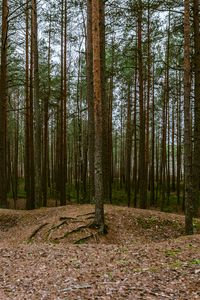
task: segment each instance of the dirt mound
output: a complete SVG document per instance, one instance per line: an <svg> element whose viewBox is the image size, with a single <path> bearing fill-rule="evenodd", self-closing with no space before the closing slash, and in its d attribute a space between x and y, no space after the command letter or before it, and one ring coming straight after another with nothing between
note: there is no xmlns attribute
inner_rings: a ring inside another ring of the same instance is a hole
<svg viewBox="0 0 200 300"><path fill-rule="evenodd" d="M143 243L164 241L168 239L176 238L184 234L184 217L179 215L169 214L159 212L107 205L105 207L105 217L108 228L108 234L104 236L99 235L97 230L90 228L90 225L94 217L94 206L90 205L69 205L69 206L53 208L43 208L31 211L0 210L0 230L7 233L4 237L7 240L20 243L25 242L37 243L46 242L55 244L60 243L66 243L81 244L85 243L124 244L135 242ZM200 231L200 226L197 219L196 223L197 233ZM15 233L20 231L20 235Z"/></svg>
<svg viewBox="0 0 200 300"><path fill-rule="evenodd" d="M184 237L184 217L182 216L150 211L110 206L105 206L106 220L108 227L108 234L104 236L99 235L98 231L91 229L89 225L92 221L94 216L94 206L89 205L77 206L70 205L65 207L48 208L31 211L0 210L0 263L1 267L0 282L0 299L5 300L51 300L66 299L75 300L79 299L90 300L113 300L170 299L184 300L195 299L200 299L200 257L199 253L200 243L200 235ZM200 220L195 220L196 229L199 233Z"/></svg>

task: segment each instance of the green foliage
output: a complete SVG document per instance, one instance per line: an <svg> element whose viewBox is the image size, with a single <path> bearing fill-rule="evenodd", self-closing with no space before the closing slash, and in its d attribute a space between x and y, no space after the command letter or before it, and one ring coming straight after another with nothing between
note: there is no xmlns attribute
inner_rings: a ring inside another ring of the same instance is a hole
<svg viewBox="0 0 200 300"><path fill-rule="evenodd" d="M200 221L196 219L195 219L193 223L194 232L196 233L200 233Z"/></svg>
<svg viewBox="0 0 200 300"><path fill-rule="evenodd" d="M200 259L195 259L190 262L192 265L200 265Z"/></svg>
<svg viewBox="0 0 200 300"><path fill-rule="evenodd" d="M152 217L144 218L137 218L137 222L142 228L147 229L148 229L159 224L160 227L160 223L158 218L153 216Z"/></svg>
<svg viewBox="0 0 200 300"><path fill-rule="evenodd" d="M181 252L180 249L170 249L165 251L165 255L168 257L176 257L178 253L179 254Z"/></svg>
<svg viewBox="0 0 200 300"><path fill-rule="evenodd" d="M112 196L112 203L116 205L127 205L127 195L124 189L113 189Z"/></svg>
<svg viewBox="0 0 200 300"><path fill-rule="evenodd" d="M171 194L170 194L169 198L166 202L162 210L163 212L172 213L177 212L182 209L180 208L182 207L178 207L177 200L177 195L173 193ZM160 206L160 199L158 199L158 202ZM181 204L182 202L182 196L181 198Z"/></svg>

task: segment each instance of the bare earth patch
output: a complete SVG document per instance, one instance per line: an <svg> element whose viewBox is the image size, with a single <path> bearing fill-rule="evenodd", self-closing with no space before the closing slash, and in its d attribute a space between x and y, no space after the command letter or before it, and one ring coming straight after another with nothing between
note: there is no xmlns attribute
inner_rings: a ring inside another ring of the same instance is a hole
<svg viewBox="0 0 200 300"><path fill-rule="evenodd" d="M94 205L70 205L65 207L49 208L29 211L0 210L0 299L20 299L44 299L48 300L55 299L59 300L70 299L148 299L200 299L200 220L195 220L196 226L196 235L189 237L184 236L184 216L121 207L109 206L105 207L108 235L100 236L97 231L89 227L94 214Z"/></svg>

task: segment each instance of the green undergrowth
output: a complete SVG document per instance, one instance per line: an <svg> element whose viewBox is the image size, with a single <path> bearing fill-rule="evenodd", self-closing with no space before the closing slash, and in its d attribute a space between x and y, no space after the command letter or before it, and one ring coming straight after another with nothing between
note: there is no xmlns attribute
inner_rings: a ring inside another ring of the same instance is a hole
<svg viewBox="0 0 200 300"><path fill-rule="evenodd" d="M74 204L91 204L95 202L88 198L90 197L86 194L84 195L81 184L78 186L74 185L76 184L72 184L67 186L67 202ZM168 198L166 194L165 202L162 208L162 211L168 213L183 213L183 194L180 195L180 204L178 201L176 192L172 192ZM127 206L128 202L127 193L124 186L120 187L118 183L114 182L112 192L112 201L106 201L107 204L111 204L121 206ZM151 205L150 196L150 191L147 192L147 209L160 210L161 204L160 192L156 193L155 189L155 201L154 205ZM18 192L17 199L26 199L25 183L25 179L18 179ZM58 199L57 193L53 187L50 189L52 190L48 189L48 199ZM131 195L130 206L134 208L134 191L132 188ZM195 230L200 231L200 225L197 221L194 225ZM11 190L8 194L8 198L11 199L13 198L13 194ZM139 195L137 195L137 203L136 207L139 208ZM182 186L181 189L182 191Z"/></svg>

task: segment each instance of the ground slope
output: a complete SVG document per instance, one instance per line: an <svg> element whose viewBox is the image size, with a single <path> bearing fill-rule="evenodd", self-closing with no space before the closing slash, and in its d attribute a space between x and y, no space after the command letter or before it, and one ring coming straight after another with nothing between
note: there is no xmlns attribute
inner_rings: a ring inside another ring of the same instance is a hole
<svg viewBox="0 0 200 300"><path fill-rule="evenodd" d="M196 235L189 237L184 237L184 216L121 207L105 206L108 235L104 237L100 236L96 230L90 229L89 225L93 217L94 207L90 205L76 206L71 205L65 207L41 209L29 212L24 211L0 210L0 299L20 300L25 299L60 299L139 299L200 299L200 249L199 220L195 220L196 226Z"/></svg>

